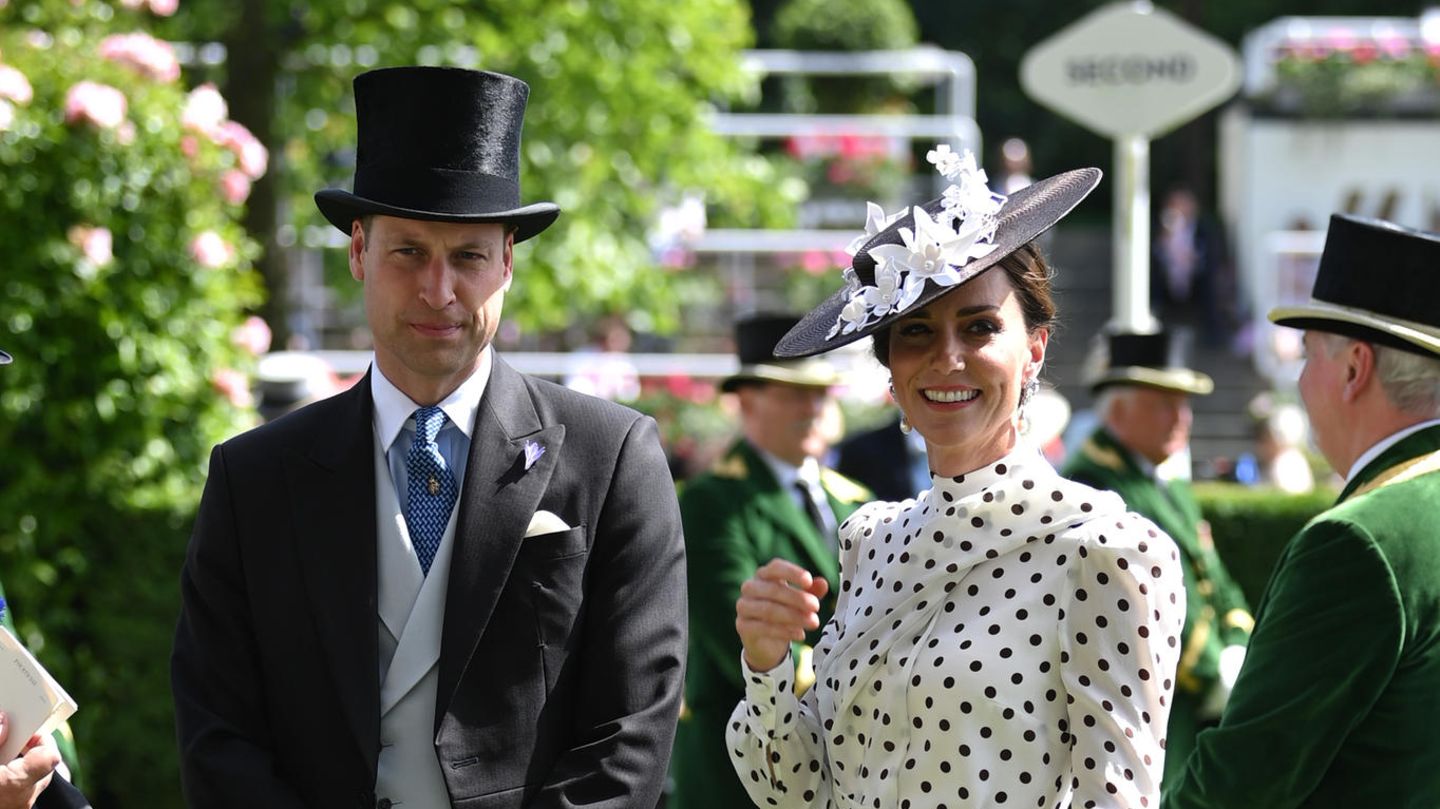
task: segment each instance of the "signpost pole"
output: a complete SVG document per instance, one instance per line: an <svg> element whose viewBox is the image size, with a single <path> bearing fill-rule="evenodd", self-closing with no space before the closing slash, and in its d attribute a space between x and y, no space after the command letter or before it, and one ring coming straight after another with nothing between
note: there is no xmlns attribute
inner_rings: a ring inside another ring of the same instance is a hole
<svg viewBox="0 0 1440 809"><path fill-rule="evenodd" d="M1142 135L1125 135L1114 138L1114 178L1113 277L1112 319L1108 327L1115 332L1148 332L1158 328L1150 312L1150 228L1149 137Z"/></svg>

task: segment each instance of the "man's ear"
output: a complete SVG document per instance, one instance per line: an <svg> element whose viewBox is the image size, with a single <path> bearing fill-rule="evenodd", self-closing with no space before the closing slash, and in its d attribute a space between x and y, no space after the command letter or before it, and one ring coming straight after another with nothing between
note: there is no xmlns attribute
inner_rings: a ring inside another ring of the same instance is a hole
<svg viewBox="0 0 1440 809"><path fill-rule="evenodd" d="M507 230L504 236L503 258L504 262L504 274L505 280L503 289L508 293L513 279L513 264L514 230Z"/></svg>
<svg viewBox="0 0 1440 809"><path fill-rule="evenodd" d="M1354 402L1361 396L1375 377L1376 369L1376 358L1374 346L1367 342L1356 340L1351 342L1345 356L1345 384L1341 394L1344 402Z"/></svg>
<svg viewBox="0 0 1440 809"><path fill-rule="evenodd" d="M364 271L363 256L366 246L364 229L359 219L354 219L352 223L351 239L348 256L351 275L358 281L364 281Z"/></svg>

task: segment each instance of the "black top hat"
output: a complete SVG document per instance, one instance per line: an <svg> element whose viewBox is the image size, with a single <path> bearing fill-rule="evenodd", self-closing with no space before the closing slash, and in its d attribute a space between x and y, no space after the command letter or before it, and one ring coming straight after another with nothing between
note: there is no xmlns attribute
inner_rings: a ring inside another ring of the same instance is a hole
<svg viewBox="0 0 1440 809"><path fill-rule="evenodd" d="M1440 234L1418 231L1381 220L1334 214L1331 219L1309 304L1277 307L1269 312L1268 318L1279 325L1335 333L1427 356L1440 355L1440 259Z"/></svg>
<svg viewBox="0 0 1440 809"><path fill-rule="evenodd" d="M354 219L373 213L412 219L452 222L495 222L515 225L515 242L526 240L547 228L559 216L559 207L549 202L520 205L520 147L523 116L530 88L521 80L498 73L439 67L399 67L365 72L354 79L358 141L353 193L329 188L315 194L316 203L327 220L349 235Z"/></svg>
<svg viewBox="0 0 1440 809"><path fill-rule="evenodd" d="M9 354L2 350L0 350L0 365L4 365L12 363L12 358Z"/></svg>
<svg viewBox="0 0 1440 809"><path fill-rule="evenodd" d="M721 382L722 392L732 392L747 382L779 382L806 386L827 387L840 383L840 376L834 366L822 359L793 360L776 359L773 352L778 341L801 320L798 314L761 313L740 319L734 324L734 334L740 368L737 372Z"/></svg>
<svg viewBox="0 0 1440 809"><path fill-rule="evenodd" d="M1164 331L1156 333L1119 333L1109 335L1106 366L1091 383L1092 393L1114 385L1135 385L1201 395L1213 392L1213 380L1205 374L1184 367L1172 360L1169 335Z"/></svg>
<svg viewBox="0 0 1440 809"><path fill-rule="evenodd" d="M1046 231L1067 214L1097 186L1102 175L1098 168L1082 168L1043 179L1009 196L997 212L991 250L986 254L952 267L960 277L951 284L941 285L932 280L925 280L923 291L907 305L889 312L873 322L850 331L835 328L856 290L847 284L805 316L777 345L774 352L781 357L803 357L825 352L856 341L887 327L903 315L921 308L984 271ZM905 214L881 230L857 251L852 262L853 277L864 287L875 288L877 261L871 254L878 246L903 244L902 229L915 230L914 213L908 210ZM943 196L917 206L933 217L943 211L945 200Z"/></svg>

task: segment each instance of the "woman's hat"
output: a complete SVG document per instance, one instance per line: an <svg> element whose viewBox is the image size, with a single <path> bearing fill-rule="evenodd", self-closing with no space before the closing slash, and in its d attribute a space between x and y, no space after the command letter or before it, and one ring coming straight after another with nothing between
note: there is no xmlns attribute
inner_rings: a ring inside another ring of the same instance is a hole
<svg viewBox="0 0 1440 809"><path fill-rule="evenodd" d="M851 244L852 265L843 272L847 284L805 316L774 348L779 357L805 357L841 347L878 331L974 277L1045 232L1068 213L1096 187L1102 175L1099 169L1083 168L1040 180L1007 197L988 190L985 173L977 169L972 153L956 154L942 143L926 157L951 184L940 198L888 216L872 202L865 232Z"/></svg>
<svg viewBox="0 0 1440 809"><path fill-rule="evenodd" d="M1331 218L1310 301L1305 305L1275 307L1267 317L1278 325L1334 333L1422 355L1440 355L1440 239L1440 234L1414 230L1381 220L1334 214Z"/></svg>
<svg viewBox="0 0 1440 809"><path fill-rule="evenodd" d="M1210 394L1214 388L1213 380L1206 374L1184 367L1172 360L1169 334L1163 331L1156 333L1117 333L1108 336L1108 353L1103 370L1090 382L1092 393L1097 393L1104 388L1117 385L1135 385L1199 395Z"/></svg>
<svg viewBox="0 0 1440 809"><path fill-rule="evenodd" d="M2 350L0 350L0 365L10 364L12 362L12 358L9 354Z"/></svg>
<svg viewBox="0 0 1440 809"><path fill-rule="evenodd" d="M354 79L358 143L353 193L338 189L324 189L314 196L324 217L348 235L355 219L373 213L410 219L470 223L496 222L514 225L516 243L540 233L558 217L560 209L550 202L521 205L520 176L521 129L529 90L527 83L504 74L444 67L400 67L365 72Z"/></svg>
<svg viewBox="0 0 1440 809"><path fill-rule="evenodd" d="M789 360L777 359L773 352L778 341L801 320L796 314L764 313L743 318L735 323L734 335L740 367L736 373L724 379L720 385L722 392L733 392L745 383L756 382L778 382L804 386L827 387L839 384L841 377L837 369L828 361L821 359Z"/></svg>

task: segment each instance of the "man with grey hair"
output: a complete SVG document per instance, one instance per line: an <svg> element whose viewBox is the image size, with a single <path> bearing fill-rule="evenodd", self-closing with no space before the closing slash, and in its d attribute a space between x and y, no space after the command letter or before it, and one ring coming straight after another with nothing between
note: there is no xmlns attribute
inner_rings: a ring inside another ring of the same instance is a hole
<svg viewBox="0 0 1440 809"><path fill-rule="evenodd" d="M1203 733L1179 780L1167 784L1163 806L1169 809L1212 807L1387 807L1440 805L1440 524L1440 342L1440 235L1406 229L1386 222L1337 215L1332 218L1310 303L1271 311L1272 321L1304 330L1305 366L1299 384L1318 448L1347 481L1336 505L1309 522L1288 544L1266 589L1246 660L1218 728Z"/></svg>

